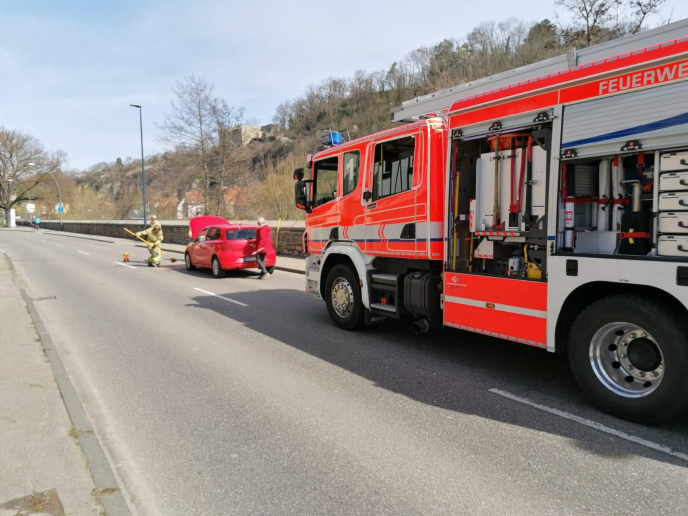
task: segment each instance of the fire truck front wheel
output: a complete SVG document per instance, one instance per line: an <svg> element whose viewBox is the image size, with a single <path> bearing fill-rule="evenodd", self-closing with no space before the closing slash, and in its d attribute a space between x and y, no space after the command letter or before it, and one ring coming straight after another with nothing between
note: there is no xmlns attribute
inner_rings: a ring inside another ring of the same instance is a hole
<svg viewBox="0 0 688 516"><path fill-rule="evenodd" d="M341 263L333 267L327 276L325 288L325 300L330 317L341 328L348 330L360 329L365 323L365 315L358 275L348 266Z"/></svg>
<svg viewBox="0 0 688 516"><path fill-rule="evenodd" d="M568 354L572 373L582 389L600 408L617 417L645 424L657 423L674 418L688 410L688 327L683 316L673 308L662 303L639 296L620 295L604 298L592 304L582 311L572 326L569 338Z"/></svg>

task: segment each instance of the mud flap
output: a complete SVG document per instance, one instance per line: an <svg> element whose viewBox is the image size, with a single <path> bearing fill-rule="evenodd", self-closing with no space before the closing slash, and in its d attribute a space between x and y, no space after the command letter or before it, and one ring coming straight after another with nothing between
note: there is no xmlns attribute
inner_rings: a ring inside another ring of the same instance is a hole
<svg viewBox="0 0 688 516"><path fill-rule="evenodd" d="M381 324L389 319L386 317L371 313L369 309L365 309L365 325L369 326Z"/></svg>

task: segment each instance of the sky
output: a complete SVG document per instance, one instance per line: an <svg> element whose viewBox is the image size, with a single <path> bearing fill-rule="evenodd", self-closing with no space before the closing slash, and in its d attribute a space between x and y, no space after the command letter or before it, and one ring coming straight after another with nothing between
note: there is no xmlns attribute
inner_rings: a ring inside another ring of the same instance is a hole
<svg viewBox="0 0 688 516"><path fill-rule="evenodd" d="M279 1L187 0L0 0L0 126L25 131L38 138L48 150L62 149L69 154L68 168L84 169L96 163L141 156L138 113L130 104L142 104L145 155L166 150L156 137L172 99L174 82L191 73L205 77L232 106L244 106L246 118L270 124L276 105L300 95L306 86L331 76L350 77L358 68L370 71L386 68L418 47L432 45L446 38L462 38L479 23L515 17L530 22L556 18L553 0L492 0L486 3L464 0L352 0L335 2L307 0ZM649 20L650 26L671 15L673 21L688 17L688 1L668 0L660 15Z"/></svg>

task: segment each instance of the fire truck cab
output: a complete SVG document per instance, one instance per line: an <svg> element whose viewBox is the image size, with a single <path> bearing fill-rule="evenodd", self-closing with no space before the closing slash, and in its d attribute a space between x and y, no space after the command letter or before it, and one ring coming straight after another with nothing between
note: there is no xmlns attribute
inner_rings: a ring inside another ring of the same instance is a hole
<svg viewBox="0 0 688 516"><path fill-rule="evenodd" d="M442 325L568 354L574 378L593 401L609 413L630 420L653 423L679 415L688 407L688 24L684 21L408 101L392 113L393 119L407 124L346 143L330 132L326 148L308 159L307 170L296 169L296 205L307 211L304 244L307 251L306 291L323 299L335 324L349 330L390 319L411 318L417 334Z"/></svg>

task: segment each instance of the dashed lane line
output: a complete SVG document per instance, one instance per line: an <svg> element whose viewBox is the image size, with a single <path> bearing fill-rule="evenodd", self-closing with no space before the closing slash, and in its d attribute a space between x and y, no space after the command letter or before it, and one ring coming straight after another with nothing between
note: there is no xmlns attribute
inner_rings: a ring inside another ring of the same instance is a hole
<svg viewBox="0 0 688 516"><path fill-rule="evenodd" d="M90 253L85 252L79 250L77 251L82 254L89 255L90 257Z"/></svg>
<svg viewBox="0 0 688 516"><path fill-rule="evenodd" d="M499 389L493 388L489 392L529 406L574 422L579 424L622 439L673 457L686 461L688 461L688 454L683 453L663 445L605 426L600 423L577 416L560 410L536 403L526 398L521 397Z"/></svg>
<svg viewBox="0 0 688 516"><path fill-rule="evenodd" d="M126 267L133 269L136 269L136 267L129 265L125 263L119 262L113 262L116 263L118 265Z"/></svg>
<svg viewBox="0 0 688 516"><path fill-rule="evenodd" d="M198 288L194 288L194 290L216 297L217 297L224 300L244 307L248 307L249 305L217 294Z"/></svg>

